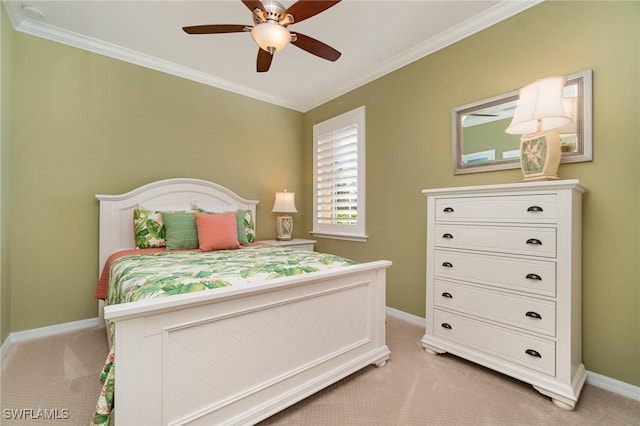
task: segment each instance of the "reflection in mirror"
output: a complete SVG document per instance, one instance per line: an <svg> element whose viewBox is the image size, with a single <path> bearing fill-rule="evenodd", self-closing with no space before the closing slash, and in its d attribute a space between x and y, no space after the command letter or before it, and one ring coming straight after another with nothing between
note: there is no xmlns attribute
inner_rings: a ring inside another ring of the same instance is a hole
<svg viewBox="0 0 640 426"><path fill-rule="evenodd" d="M520 168L520 135L505 134L505 130L510 124L518 103L518 90L453 109L453 151L454 173L459 174L508 169ZM565 111L573 118L571 122L556 131L560 134L563 152L561 163L585 161L592 161L591 105L591 69L566 77L568 78L563 93Z"/></svg>

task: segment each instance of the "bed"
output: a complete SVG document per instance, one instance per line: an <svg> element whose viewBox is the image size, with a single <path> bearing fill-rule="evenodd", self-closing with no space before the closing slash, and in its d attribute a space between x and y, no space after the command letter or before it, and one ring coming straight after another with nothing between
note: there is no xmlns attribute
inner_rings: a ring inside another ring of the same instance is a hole
<svg viewBox="0 0 640 426"><path fill-rule="evenodd" d="M385 274L392 262L380 260L254 283L249 286L233 286L105 306L101 302L99 315L113 326L115 355L115 407L112 417L116 425L239 424L254 424L368 365L384 366L390 353L385 341ZM117 251L135 248L132 220L134 210L141 206L172 209L201 205L221 211L248 210L255 216L257 201L243 199L228 189L209 181L187 178L159 180L120 195L97 195L100 205L99 250L100 272L111 254Z"/></svg>

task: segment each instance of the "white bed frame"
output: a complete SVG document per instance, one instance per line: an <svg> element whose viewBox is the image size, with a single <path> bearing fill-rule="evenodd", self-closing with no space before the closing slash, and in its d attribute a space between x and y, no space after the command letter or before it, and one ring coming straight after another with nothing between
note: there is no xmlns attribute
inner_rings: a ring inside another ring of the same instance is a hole
<svg viewBox="0 0 640 426"><path fill-rule="evenodd" d="M104 318L115 322L115 409L113 414L116 425L239 424L254 424L370 364L383 366L389 358L389 350L385 343L385 274L390 261L375 261L334 270L281 279L247 288L225 288L104 307ZM256 201L242 199L228 189L207 181L183 178L157 181L120 195L97 195L100 205L100 272L108 255L119 249L134 248L132 212L141 204L154 207L188 205L195 201L234 208L251 209L255 215Z"/></svg>

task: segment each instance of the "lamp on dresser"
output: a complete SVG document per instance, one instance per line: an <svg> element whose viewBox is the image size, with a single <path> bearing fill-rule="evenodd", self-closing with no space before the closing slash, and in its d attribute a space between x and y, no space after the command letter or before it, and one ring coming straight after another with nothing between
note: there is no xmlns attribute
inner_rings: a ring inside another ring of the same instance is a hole
<svg viewBox="0 0 640 426"><path fill-rule="evenodd" d="M273 207L272 212L277 213L282 213L277 217L276 229L277 233L276 240L283 241L287 241L292 239L293 223L293 218L287 213L296 213L297 211L295 204L295 193L286 191L286 188L283 192L277 192L275 196L274 206Z"/></svg>
<svg viewBox="0 0 640 426"><path fill-rule="evenodd" d="M518 104L512 121L505 132L509 134L521 134L520 150L521 166L524 177L522 181L558 179L557 172L562 154L560 137L557 131L552 130L561 128L572 120L563 107L562 92L566 81L565 77L550 77L536 81L520 89Z"/></svg>

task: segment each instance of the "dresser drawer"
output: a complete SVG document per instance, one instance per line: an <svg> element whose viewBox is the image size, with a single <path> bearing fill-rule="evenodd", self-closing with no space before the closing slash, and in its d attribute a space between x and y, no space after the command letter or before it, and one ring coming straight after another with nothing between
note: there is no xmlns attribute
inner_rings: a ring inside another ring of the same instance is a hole
<svg viewBox="0 0 640 426"><path fill-rule="evenodd" d="M434 276L450 279L471 282L521 291L536 294L555 297L556 293L556 265L555 261L529 260L466 253L438 249L434 250Z"/></svg>
<svg viewBox="0 0 640 426"><path fill-rule="evenodd" d="M555 376L555 342L529 336L482 322L470 319L451 313L435 310L434 315L434 336L461 344L550 376Z"/></svg>
<svg viewBox="0 0 640 426"><path fill-rule="evenodd" d="M556 332L556 306L555 302L491 291L481 288L439 280L435 280L434 304L439 307L456 310L473 317L480 317L554 337Z"/></svg>
<svg viewBox="0 0 640 426"><path fill-rule="evenodd" d="M539 194L531 195L491 196L475 197L439 198L435 200L435 221L505 221L554 223L557 218L557 199L556 194Z"/></svg>
<svg viewBox="0 0 640 426"><path fill-rule="evenodd" d="M502 253L520 254L556 258L556 228L482 226L472 226L445 224L436 224L434 228L435 232L433 236L436 247L444 247L483 251L492 251Z"/></svg>

